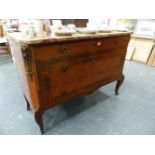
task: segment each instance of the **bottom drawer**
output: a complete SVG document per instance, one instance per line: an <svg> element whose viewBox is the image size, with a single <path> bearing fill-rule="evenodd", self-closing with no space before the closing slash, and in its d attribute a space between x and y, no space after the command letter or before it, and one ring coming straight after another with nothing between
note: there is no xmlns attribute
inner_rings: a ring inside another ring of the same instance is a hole
<svg viewBox="0 0 155 155"><path fill-rule="evenodd" d="M115 67L115 70L117 70L117 72L113 69L109 70L109 71L108 75L105 76L104 72L97 73L96 76L93 77L93 81L90 83L81 87L79 86L78 88L74 89L71 91L67 91L63 89L62 94L58 96L52 97L55 90L53 89L52 91L46 90L42 90L40 94L41 94L41 98L44 103L46 101L48 107L49 104L49 106L53 105L53 106L57 105L57 103L59 104L71 99L75 99L73 98L78 97L86 95L100 87L105 85L120 78L121 74L121 70L120 67Z"/></svg>

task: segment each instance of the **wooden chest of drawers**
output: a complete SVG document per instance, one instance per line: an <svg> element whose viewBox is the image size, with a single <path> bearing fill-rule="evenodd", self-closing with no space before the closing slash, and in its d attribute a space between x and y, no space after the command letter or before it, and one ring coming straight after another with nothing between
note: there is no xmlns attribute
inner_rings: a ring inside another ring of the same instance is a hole
<svg viewBox="0 0 155 155"><path fill-rule="evenodd" d="M35 118L42 132L44 131L44 127L42 117L43 113L50 108L63 103L74 98L82 96L90 93L100 87L116 80L117 82L115 90L115 93L118 94L118 90L124 78L122 72L126 53L127 47L130 37L130 33L126 33L122 35L117 35L102 37L88 37L72 39L66 40L66 39L59 41L46 41L38 43L30 42L26 44L21 44L16 40L10 37L9 40L13 54L15 58L15 62L17 69L21 82L23 90L27 103L27 108L29 111L30 105L31 105L35 111Z"/></svg>

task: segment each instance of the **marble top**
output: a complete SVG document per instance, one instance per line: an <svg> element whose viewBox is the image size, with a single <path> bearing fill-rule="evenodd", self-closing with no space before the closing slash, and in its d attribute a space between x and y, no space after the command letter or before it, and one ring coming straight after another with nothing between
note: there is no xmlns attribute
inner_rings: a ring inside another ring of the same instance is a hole
<svg viewBox="0 0 155 155"><path fill-rule="evenodd" d="M88 34L84 34L76 33L70 36L57 36L53 34L52 34L49 36L41 37L37 37L29 38L23 37L22 33L18 32L10 33L8 33L8 37L13 39L20 44L25 45L35 44L42 43L57 42L68 41L77 40L96 38L101 38L113 36L120 36L127 35L132 33L131 31L125 32L113 31L115 32L108 33L104 33Z"/></svg>

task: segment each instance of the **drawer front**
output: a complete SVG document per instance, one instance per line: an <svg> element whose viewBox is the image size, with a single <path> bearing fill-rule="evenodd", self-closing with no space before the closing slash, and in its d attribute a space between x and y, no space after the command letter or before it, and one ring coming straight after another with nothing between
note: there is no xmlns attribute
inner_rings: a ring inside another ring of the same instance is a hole
<svg viewBox="0 0 155 155"><path fill-rule="evenodd" d="M113 38L103 38L90 40L82 42L83 41L78 42L68 43L64 43L56 45L49 45L51 44L39 46L34 46L32 49L35 60L42 61L46 60L53 59L53 61L60 59L64 57L75 58L79 57L84 56L98 52L107 52L110 50L127 46L129 39L128 37L117 37Z"/></svg>
<svg viewBox="0 0 155 155"><path fill-rule="evenodd" d="M91 54L93 52L92 45L92 41L87 41L83 42L67 43L65 43L57 45L49 45L37 46L32 48L33 54L35 58L35 60L42 61L51 59L56 60L60 58L67 57L73 58L78 56L83 56Z"/></svg>

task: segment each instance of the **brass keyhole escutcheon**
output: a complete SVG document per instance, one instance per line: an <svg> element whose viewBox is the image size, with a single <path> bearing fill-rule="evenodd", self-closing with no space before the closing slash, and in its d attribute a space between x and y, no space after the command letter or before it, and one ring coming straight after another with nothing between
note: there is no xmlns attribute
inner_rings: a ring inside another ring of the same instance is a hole
<svg viewBox="0 0 155 155"><path fill-rule="evenodd" d="M103 43L99 41L98 43L97 41L97 46L101 46L102 44Z"/></svg>
<svg viewBox="0 0 155 155"><path fill-rule="evenodd" d="M100 41L97 42L92 45L95 47L97 47L102 45L102 42Z"/></svg>

